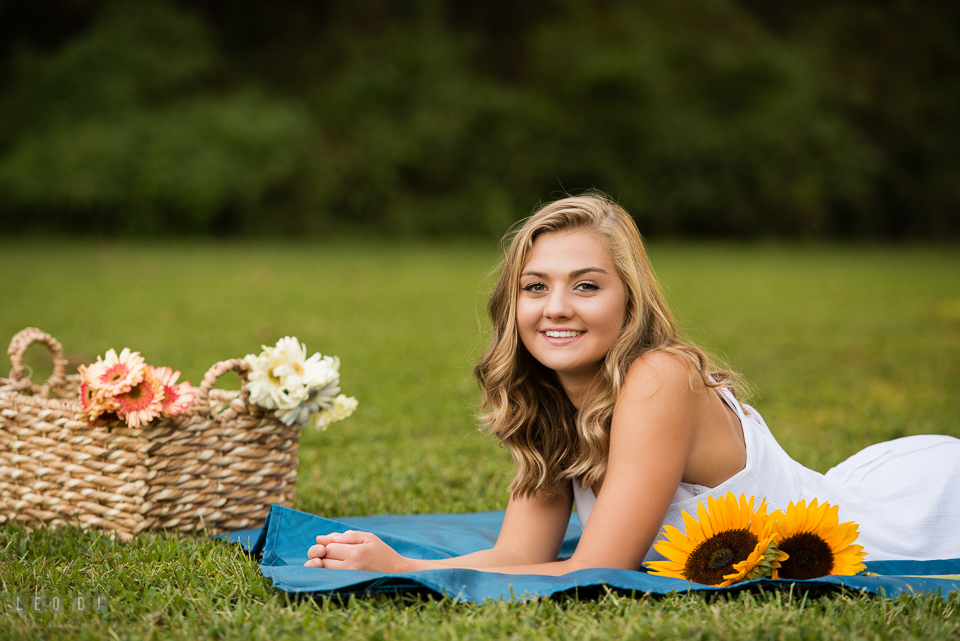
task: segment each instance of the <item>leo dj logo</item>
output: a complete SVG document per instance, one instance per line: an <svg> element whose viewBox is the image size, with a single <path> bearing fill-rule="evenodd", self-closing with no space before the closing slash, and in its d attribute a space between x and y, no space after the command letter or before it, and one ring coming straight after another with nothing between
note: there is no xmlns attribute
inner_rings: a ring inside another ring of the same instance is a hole
<svg viewBox="0 0 960 641"><path fill-rule="evenodd" d="M8 612L19 613L42 613L49 612L54 614L73 613L103 613L107 611L109 600L107 595L101 594L79 594L68 596L57 594L47 594L39 593L32 595L13 595Z"/></svg>

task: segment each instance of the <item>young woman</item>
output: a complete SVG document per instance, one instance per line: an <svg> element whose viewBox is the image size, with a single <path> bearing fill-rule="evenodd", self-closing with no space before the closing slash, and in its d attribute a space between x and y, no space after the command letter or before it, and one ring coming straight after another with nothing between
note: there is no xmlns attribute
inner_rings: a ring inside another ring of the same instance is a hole
<svg viewBox="0 0 960 641"><path fill-rule="evenodd" d="M960 558L960 440L944 436L914 436L869 447L823 475L799 465L782 450L757 412L735 400L736 375L713 366L704 351L682 340L649 265L640 235L630 215L600 195L566 198L547 205L524 222L511 239L488 309L493 325L493 340L474 371L482 389L485 426L509 448L518 468L500 535L492 549L441 561L404 558L372 534L352 531L319 536L308 552L308 567L398 572L447 567L472 568L504 573L558 575L581 569L598 567L638 569L644 560L663 559L651 548L664 523L684 530L681 511L697 514L697 503L732 492L765 499L771 508L786 509L788 502L814 498L840 506L841 521L853 520L861 526L859 540L872 559ZM569 560L557 558L574 504L584 531L575 553Z"/></svg>

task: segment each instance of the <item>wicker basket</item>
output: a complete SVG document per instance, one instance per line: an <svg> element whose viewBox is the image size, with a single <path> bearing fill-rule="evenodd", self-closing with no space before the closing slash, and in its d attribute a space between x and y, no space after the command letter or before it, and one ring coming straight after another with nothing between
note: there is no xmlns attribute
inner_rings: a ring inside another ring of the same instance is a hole
<svg viewBox="0 0 960 641"><path fill-rule="evenodd" d="M0 378L0 523L19 522L28 527L66 525L111 531L124 541L141 532L166 529L187 532L201 529L213 534L261 525L272 504L291 506L296 481L299 429L284 425L266 410L246 402L247 394L212 389L220 375L235 370L244 380L249 369L241 358L219 362L207 371L189 410L175 417L158 419L142 429L129 429L123 422L96 428L85 419L78 396L80 375L64 375L67 363L59 341L34 327L15 334L8 351L13 368L9 379ZM43 386L36 385L26 377L22 360L27 347L36 342L45 344L53 354L55 372Z"/></svg>

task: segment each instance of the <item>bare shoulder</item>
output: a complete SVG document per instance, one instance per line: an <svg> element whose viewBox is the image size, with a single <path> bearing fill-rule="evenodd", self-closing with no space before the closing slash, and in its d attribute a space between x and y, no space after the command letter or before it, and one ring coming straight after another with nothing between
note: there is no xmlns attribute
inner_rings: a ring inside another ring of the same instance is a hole
<svg viewBox="0 0 960 641"><path fill-rule="evenodd" d="M621 393L634 398L647 398L656 396L685 397L702 391L704 386L692 361L685 356L663 351L653 351L645 354L634 361L628 370Z"/></svg>
<svg viewBox="0 0 960 641"><path fill-rule="evenodd" d="M651 352L637 359L630 367L617 399L611 424L608 467L601 494L605 492L608 485L629 488L631 493L646 493L650 498L657 528L686 471L696 437L702 410L697 400L704 395L698 393L691 387L691 372L683 360L686 356L663 352Z"/></svg>
<svg viewBox="0 0 960 641"><path fill-rule="evenodd" d="M679 444L684 452L688 450L702 411L703 387L692 361L689 366L683 361L691 359L667 352L658 351L645 354L631 364L619 393L614 411L611 433L634 433L640 435L648 442L668 438L673 445L667 442L661 444L663 448L671 448Z"/></svg>

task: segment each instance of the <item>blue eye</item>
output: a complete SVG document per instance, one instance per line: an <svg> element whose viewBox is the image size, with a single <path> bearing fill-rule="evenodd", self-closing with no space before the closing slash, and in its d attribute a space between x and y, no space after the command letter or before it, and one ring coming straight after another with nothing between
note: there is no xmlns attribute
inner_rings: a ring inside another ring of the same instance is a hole
<svg viewBox="0 0 960 641"><path fill-rule="evenodd" d="M599 290L599 286L592 282L580 282L574 288L584 292L591 292Z"/></svg>

